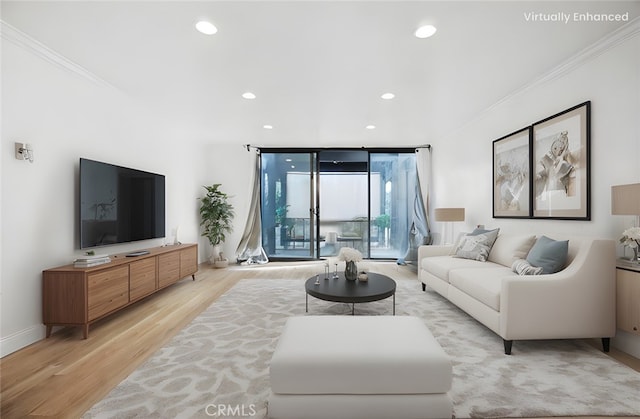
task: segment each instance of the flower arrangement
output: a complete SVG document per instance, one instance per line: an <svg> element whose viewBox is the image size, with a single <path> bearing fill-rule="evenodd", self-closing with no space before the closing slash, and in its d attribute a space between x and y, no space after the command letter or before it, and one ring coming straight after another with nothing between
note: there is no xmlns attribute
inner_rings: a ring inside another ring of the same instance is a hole
<svg viewBox="0 0 640 419"><path fill-rule="evenodd" d="M640 249L640 227L632 227L624 230L622 237L619 239L620 243L633 249Z"/></svg>
<svg viewBox="0 0 640 419"><path fill-rule="evenodd" d="M339 250L338 259L342 261L351 262L359 262L363 260L363 256L358 250L348 247L344 247Z"/></svg>

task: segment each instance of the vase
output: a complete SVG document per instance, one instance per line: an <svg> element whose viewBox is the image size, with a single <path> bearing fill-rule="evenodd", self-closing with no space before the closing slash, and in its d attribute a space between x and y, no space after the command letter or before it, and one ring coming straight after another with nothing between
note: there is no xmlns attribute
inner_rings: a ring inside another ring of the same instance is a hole
<svg viewBox="0 0 640 419"><path fill-rule="evenodd" d="M355 262L353 261L348 261L346 262L345 273L345 278L348 280L356 280L358 275L357 267Z"/></svg>

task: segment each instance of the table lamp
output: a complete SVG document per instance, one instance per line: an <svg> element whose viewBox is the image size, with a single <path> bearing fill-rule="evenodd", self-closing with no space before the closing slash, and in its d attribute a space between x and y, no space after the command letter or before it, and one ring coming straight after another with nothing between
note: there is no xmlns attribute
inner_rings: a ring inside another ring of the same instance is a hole
<svg viewBox="0 0 640 419"><path fill-rule="evenodd" d="M620 185L612 186L611 191L611 213L614 215L631 215L636 216L636 226L640 226L640 183L636 183L634 184Z"/></svg>
<svg viewBox="0 0 640 419"><path fill-rule="evenodd" d="M465 208L436 208L434 215L436 221L441 222L445 222L442 244L453 244L453 227L452 223L455 222L464 221L465 217Z"/></svg>

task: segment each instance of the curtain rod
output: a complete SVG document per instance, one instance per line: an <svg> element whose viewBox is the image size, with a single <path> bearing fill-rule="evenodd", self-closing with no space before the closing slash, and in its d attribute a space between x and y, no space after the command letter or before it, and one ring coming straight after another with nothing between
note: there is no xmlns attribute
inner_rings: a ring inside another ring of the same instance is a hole
<svg viewBox="0 0 640 419"><path fill-rule="evenodd" d="M249 144L243 144L247 151L249 151L253 148L259 153L262 148L269 149L278 149L296 151L296 150L303 151L312 151L335 150L382 150L405 149L431 149L431 145L427 144L415 146L393 147L367 147L363 146L359 148L357 147L333 147L311 148L289 147L265 147L257 146Z"/></svg>

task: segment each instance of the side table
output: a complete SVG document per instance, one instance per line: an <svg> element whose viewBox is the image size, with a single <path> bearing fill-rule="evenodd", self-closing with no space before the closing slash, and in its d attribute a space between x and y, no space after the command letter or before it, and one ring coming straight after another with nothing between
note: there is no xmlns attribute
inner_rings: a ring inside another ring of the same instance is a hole
<svg viewBox="0 0 640 419"><path fill-rule="evenodd" d="M616 316L617 328L636 335L640 335L640 264L636 264L620 259L616 263Z"/></svg>

